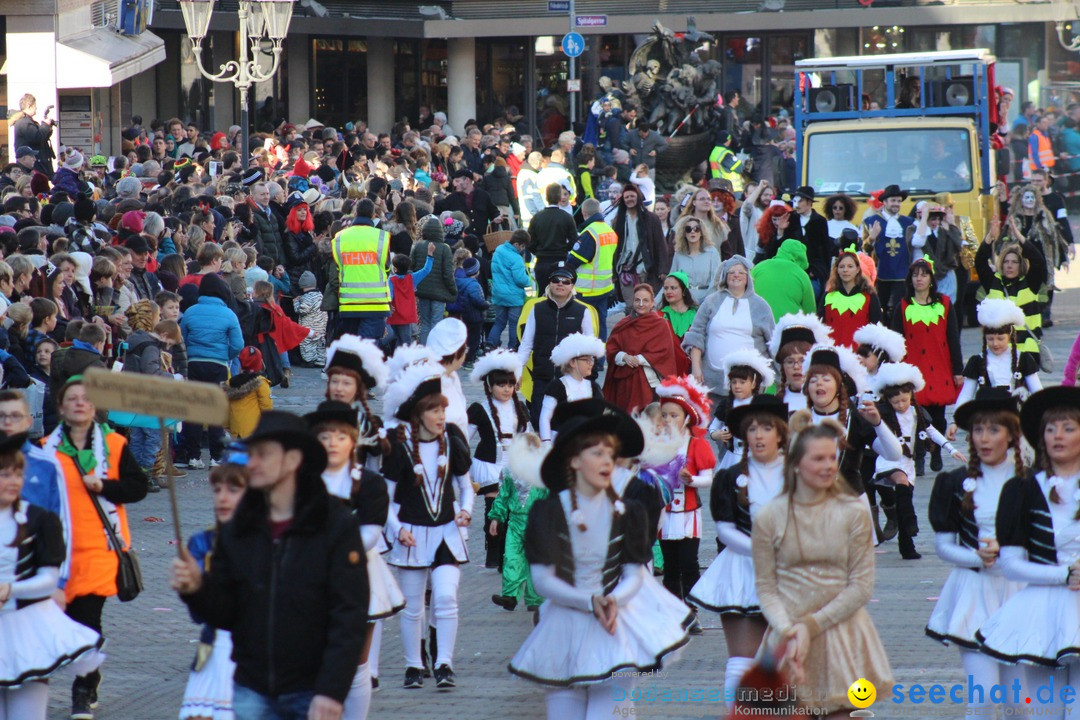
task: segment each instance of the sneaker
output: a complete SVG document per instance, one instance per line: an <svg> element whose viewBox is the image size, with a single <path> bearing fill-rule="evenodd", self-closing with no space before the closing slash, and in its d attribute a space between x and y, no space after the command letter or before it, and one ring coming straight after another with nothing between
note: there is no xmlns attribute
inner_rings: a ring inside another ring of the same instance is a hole
<svg viewBox="0 0 1080 720"><path fill-rule="evenodd" d="M174 466L178 468L201 470L206 468L206 466L201 459L192 459L190 460L174 462Z"/></svg>
<svg viewBox="0 0 1080 720"><path fill-rule="evenodd" d="M403 685L404 689L413 689L422 688L423 684L423 677L422 670L418 668L408 667L405 672L405 677Z"/></svg>
<svg viewBox="0 0 1080 720"><path fill-rule="evenodd" d="M209 466L211 468L219 467L219 466L223 464L223 461L222 461L215 459L211 459Z"/></svg>
<svg viewBox="0 0 1080 720"><path fill-rule="evenodd" d="M91 700L92 690L88 687L79 686L72 689L72 710L70 716L71 720L94 720L94 715L91 706Z"/></svg>
<svg viewBox="0 0 1080 720"><path fill-rule="evenodd" d="M371 677L371 682L372 692L378 692L380 688L379 677Z"/></svg>
<svg viewBox="0 0 1080 720"><path fill-rule="evenodd" d="M147 492L151 494L161 492L162 489L159 485L157 479L153 478L148 478L147 485Z"/></svg>
<svg viewBox="0 0 1080 720"><path fill-rule="evenodd" d="M451 688L456 687L456 679L453 671L448 665L444 664L437 667L434 671L434 675L437 688Z"/></svg>

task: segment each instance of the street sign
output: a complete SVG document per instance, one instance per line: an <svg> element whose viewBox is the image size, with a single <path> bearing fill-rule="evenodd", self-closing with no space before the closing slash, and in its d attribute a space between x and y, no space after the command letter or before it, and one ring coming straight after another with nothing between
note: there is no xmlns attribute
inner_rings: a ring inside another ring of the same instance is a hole
<svg viewBox="0 0 1080 720"><path fill-rule="evenodd" d="M608 19L606 15L580 15L575 17L575 27L582 27L586 28L597 27L606 27Z"/></svg>
<svg viewBox="0 0 1080 720"><path fill-rule="evenodd" d="M548 0L547 7L548 12L553 13L559 12L560 13L565 13L569 12L570 6L569 0Z"/></svg>
<svg viewBox="0 0 1080 720"><path fill-rule="evenodd" d="M572 78L567 80L567 92L574 93L581 92L581 86L582 82L581 79Z"/></svg>
<svg viewBox="0 0 1080 720"><path fill-rule="evenodd" d="M177 380L134 373L118 373L92 369L85 372L84 381L89 399L99 408L129 412L159 418L177 419L198 424L221 425L227 421L229 408L225 394L219 386L208 383Z"/></svg>
<svg viewBox="0 0 1080 720"><path fill-rule="evenodd" d="M566 56L572 58L577 58L583 54L585 47L585 41L582 35L576 32L570 32L562 37L561 47Z"/></svg>

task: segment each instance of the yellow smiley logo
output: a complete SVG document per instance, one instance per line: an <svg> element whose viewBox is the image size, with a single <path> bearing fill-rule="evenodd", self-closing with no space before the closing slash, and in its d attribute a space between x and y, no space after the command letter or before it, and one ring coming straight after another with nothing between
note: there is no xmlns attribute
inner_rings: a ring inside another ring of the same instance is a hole
<svg viewBox="0 0 1080 720"><path fill-rule="evenodd" d="M876 689L874 685L864 678L860 678L849 687L848 692L848 698L854 707L861 709L871 706L876 701Z"/></svg>

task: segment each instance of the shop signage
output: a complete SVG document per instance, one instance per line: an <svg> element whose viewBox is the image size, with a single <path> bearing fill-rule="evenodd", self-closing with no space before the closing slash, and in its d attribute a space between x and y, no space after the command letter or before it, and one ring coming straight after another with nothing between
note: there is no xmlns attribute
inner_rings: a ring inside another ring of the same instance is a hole
<svg viewBox="0 0 1080 720"><path fill-rule="evenodd" d="M594 27L606 27L608 19L606 15L580 15L575 17L575 27L583 27L587 28Z"/></svg>

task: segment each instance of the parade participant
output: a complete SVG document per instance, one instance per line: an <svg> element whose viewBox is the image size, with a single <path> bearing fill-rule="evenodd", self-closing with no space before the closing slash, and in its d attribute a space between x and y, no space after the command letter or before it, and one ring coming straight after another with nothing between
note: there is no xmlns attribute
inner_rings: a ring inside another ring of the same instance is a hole
<svg viewBox="0 0 1080 720"><path fill-rule="evenodd" d="M486 402L473 402L467 410L469 441L479 438L474 455L471 473L473 481L479 486L475 492L485 498L485 515L483 528L487 530L491 525L493 506L503 484L506 467L506 450L514 436L528 430L528 414L516 391L520 379L521 367L516 352L499 349L487 353L477 361L470 378L473 383L482 384ZM485 568L502 568L505 533L485 533L486 558Z"/></svg>
<svg viewBox="0 0 1080 720"><path fill-rule="evenodd" d="M464 431L446 419L448 401L441 391L446 378L444 367L432 361L422 361L403 370L384 397L384 413L401 421L390 452L383 460L382 470L390 491L391 506L387 521L388 536L394 539L388 562L399 568L399 581L407 603L400 622L406 665L404 688L422 688L424 664L421 659L422 618L425 612L425 591L430 573L432 612L438 642L433 672L438 689L457 686L452 664L458 626L458 588L461 564L468 562L466 536L475 495L469 473L471 460Z"/></svg>
<svg viewBox="0 0 1080 720"><path fill-rule="evenodd" d="M360 338L354 335L343 335L329 345L326 351L327 357L325 372L328 380L324 399L358 406L358 426L360 433L358 444L363 450L361 462L365 464L378 462L377 458L387 450L383 420L371 410L369 403L371 392L386 386L389 372L381 351L374 341Z"/></svg>
<svg viewBox="0 0 1080 720"><path fill-rule="evenodd" d="M689 376L665 378L657 390L665 430L677 443L675 455L662 465L649 468L659 473L672 492L672 497L666 508L666 516L660 532L660 546L664 561L663 587L683 601L699 578L699 548L702 531L701 490L712 485L716 458L705 436L704 425L708 418L711 404L706 390Z"/></svg>
<svg viewBox="0 0 1080 720"><path fill-rule="evenodd" d="M893 674L874 624L866 610L874 586L874 557L871 520L842 472L838 459L848 429L831 419L814 424L804 410L792 417L791 431L797 433L785 458L783 490L779 497L766 505L754 519L751 535L756 587L763 615L770 625L764 641L767 647L786 641L784 660L799 687L799 698L808 698L811 705L826 710L825 720L847 718L852 707L848 692L852 677L867 679L877 687L890 687Z"/></svg>
<svg viewBox="0 0 1080 720"><path fill-rule="evenodd" d="M508 611L514 611L523 591L526 610L536 613L544 600L534 587L525 552L525 532L530 511L536 501L547 497L548 491L541 481L539 471L547 450L537 434L523 433L513 438L506 452L507 472L503 473L499 491L491 510L488 534L493 537L504 527L505 545L501 569L502 585L500 593L491 596L492 602Z"/></svg>
<svg viewBox="0 0 1080 720"><path fill-rule="evenodd" d="M677 270L669 273L663 282L660 311L669 322L677 338L681 341L692 324L699 305L694 301L690 289L690 280L686 273Z"/></svg>
<svg viewBox="0 0 1080 720"><path fill-rule="evenodd" d="M655 310L655 292L650 284L641 283L633 288L633 313L619 321L612 330L606 345L606 356L608 367L603 386L604 397L610 403L630 412L642 408L655 400L655 392L664 377L685 374L689 369L689 363L671 326L663 316Z"/></svg>
<svg viewBox="0 0 1080 720"><path fill-rule="evenodd" d="M357 519L366 556L369 593L367 637L351 689L345 701L342 717L348 720L363 720L367 717L374 683L371 671L371 658L378 655L379 649L374 643L376 635L376 623L401 611L405 605L404 597L381 554L388 549L382 538L388 512L389 500L385 482L379 474L364 467L358 462L356 452L359 435L356 413L350 405L335 401L323 401L315 412L305 415L304 419L327 453L327 465L321 477L331 496L340 499Z"/></svg>
<svg viewBox="0 0 1080 720"><path fill-rule="evenodd" d="M445 369L442 385L442 393L449 403L446 409L446 422L464 430L468 424L467 403L460 379L457 373L464 365L468 349L468 331L465 323L455 318L449 317L438 322L429 333L426 346L437 361Z"/></svg>
<svg viewBox="0 0 1080 720"><path fill-rule="evenodd" d="M891 461L878 457L874 468L873 483L891 487L895 493L895 511L899 528L899 549L903 559L921 559L915 547L913 538L918 534L918 520L913 504L915 475L914 458L916 440L931 441L942 447L957 460L966 464L967 460L931 423L929 416L916 402L916 396L926 386L919 368L907 363L898 362L883 364L874 376L871 385L881 400L879 407L883 421L900 441L903 455L898 461Z"/></svg>
<svg viewBox="0 0 1080 720"><path fill-rule="evenodd" d="M734 435L727 421L727 416L733 409L750 403L754 396L762 394L774 383L775 375L769 360L753 350L744 350L733 351L724 358L724 371L726 395L721 396L717 403L708 429L710 436L724 451L720 463L720 470L739 463L743 454L742 444Z"/></svg>
<svg viewBox="0 0 1080 720"><path fill-rule="evenodd" d="M754 519L765 505L779 495L783 486L783 453L787 445L788 406L774 396L758 395L749 403L732 410L728 417L734 434L742 441L744 449L740 462L717 473L710 499L710 507L719 539L725 546L690 592L688 599L692 604L720 613L728 654L724 682L724 699L730 706L741 678L751 665L767 629L757 596L751 544L751 531Z"/></svg>
<svg viewBox="0 0 1080 720"><path fill-rule="evenodd" d="M903 335L888 328L880 322L863 326L857 330L852 337L855 347L855 351L861 363L870 377L874 376L882 365L888 363L897 363L903 361L906 355L906 343Z"/></svg>
<svg viewBox="0 0 1080 720"><path fill-rule="evenodd" d="M982 652L975 632L1023 585L1005 578L998 561L1000 547L997 539L996 522L1003 488L1010 478L1024 476L1018 399L1002 387L981 386L973 398L957 408L954 419L968 434L969 464L937 476L929 502L929 518L935 533L935 546L939 558L954 566L942 588L925 630L927 637L958 648L965 675L971 677L973 684L986 688L996 685L1011 686L1022 674L1019 666L1001 663ZM995 714L994 705L985 695L977 705L969 699L968 714Z"/></svg>
<svg viewBox="0 0 1080 720"><path fill-rule="evenodd" d="M970 356L963 370L964 382L956 401L958 407L971 400L979 387L1004 387L1022 397L1042 389L1037 367L1031 356L1019 352L1016 341L1016 327L1024 325L1023 312L1009 300L987 298L977 306L977 318L982 330L982 353ZM948 437L955 438L956 426L955 422L949 426Z"/></svg>
<svg viewBox="0 0 1080 720"><path fill-rule="evenodd" d="M1013 242L1004 245L993 260L993 243L999 231L999 223L994 222L976 252L975 267L985 298L1007 299L1019 307L1025 318L1024 325L1016 327L1016 344L1021 353L1030 355L1036 364L1040 363L1040 340L1042 336L1042 319L1043 303L1041 297L1047 277L1047 267L1045 259L1036 246L1025 241L1025 236L1013 237Z"/></svg>
<svg viewBox="0 0 1080 720"><path fill-rule="evenodd" d="M805 379L803 372L803 362L806 353L815 345L825 345L829 343L832 330L815 315L799 312L785 315L778 319L768 346L769 354L781 370L776 395L788 408L789 412L805 409L807 400L803 390Z"/></svg>
<svg viewBox="0 0 1080 720"><path fill-rule="evenodd" d="M539 475L551 494L533 504L526 529L525 549L536 590L546 598L538 623L510 662L510 672L547 687L547 717L551 720L582 720L631 711L624 701L616 700L613 672L659 670L665 656L686 643L691 611L655 583L647 583L643 566L648 562L651 533L644 507L636 501L619 499L610 483L621 447L642 448L640 429L630 416L615 408L586 401L568 404L569 416L559 426L559 432L541 466ZM621 678L620 687L632 684Z"/></svg>
<svg viewBox="0 0 1080 720"><path fill-rule="evenodd" d="M1024 687L1031 688L1052 684L1058 688L1069 685L1077 651L1077 635L1080 630L1077 596L1080 583L1080 495L1080 389L1051 387L1029 396L1021 410L1020 424L1026 441L1036 449L1035 476L1017 476L1007 482L1001 495L996 520L996 538L1000 547L998 562L1006 579L1028 584L1009 598L980 627L975 635L983 653L1009 664L1023 663ZM1053 693L1048 703L1043 697L1033 697L1033 704L1042 714L1065 714L1071 699Z"/></svg>
<svg viewBox="0 0 1080 720"><path fill-rule="evenodd" d="M871 482L872 478L863 478L861 471L862 456L869 448L889 462L899 461L903 453L899 440L887 425L882 422L877 406L871 398L863 396L867 383L866 372L853 352L844 348L818 345L808 351L803 363L804 389L812 421L817 424L827 420L836 420L845 430L845 441L839 460L842 475L849 484L860 492L864 491L864 481ZM852 411L852 404L856 404L856 411Z"/></svg>
<svg viewBox="0 0 1080 720"><path fill-rule="evenodd" d="M232 636L227 629L218 630L206 623L202 630L178 717L182 720L231 720L234 716L232 708L233 690L233 677L236 666L231 658ZM247 453L236 446L226 449L225 463L210 470L209 481L213 495L214 527L191 536L188 541L188 551L204 573L208 571L217 537L222 526L231 520L248 486Z"/></svg>
<svg viewBox="0 0 1080 720"><path fill-rule="evenodd" d="M556 379L549 383L545 391L539 419L539 436L544 442L549 442L553 436L551 420L556 408L565 403L591 398L602 399L604 395L595 380L590 379L596 358L603 357L606 351L604 343L598 338L580 333L573 333L565 338L551 351L550 358L552 365L558 369L560 374Z"/></svg>
<svg viewBox="0 0 1080 720"><path fill-rule="evenodd" d="M358 522L340 502L331 498L320 476L328 462L325 450L299 417L277 409L263 414L255 431L246 440L248 452L249 489L239 503L232 521L221 527L209 572L203 573L186 549L173 561L171 583L187 606L214 627L231 629L235 663L233 707L236 720L254 720L268 718L339 718L363 649L369 597L365 560Z"/></svg>
<svg viewBox="0 0 1080 720"><path fill-rule="evenodd" d="M0 657L0 717L13 720L46 720L48 700L48 678L62 667L75 663L76 672L88 673L105 658L97 651L104 645L101 636L92 629L69 618L51 598L60 578L60 569L65 560L64 536L59 517L54 514L21 498L26 460L21 450L26 440L26 434L0 435L0 631L6 650Z"/></svg>
<svg viewBox="0 0 1080 720"><path fill-rule="evenodd" d="M872 285L863 274L855 245L851 244L841 250L832 268L818 311L819 316L832 330L832 339L834 343L854 350L857 345L853 338L855 332L866 325L881 322L882 310L876 293Z"/></svg>
<svg viewBox="0 0 1080 720"><path fill-rule="evenodd" d="M909 194L893 184L884 189L878 199L882 204L877 213L866 218L864 222L868 235L868 242L878 260L877 290L883 311L888 318L899 303L904 290L904 277L912 261L911 243L915 230L915 219L901 213L901 205Z"/></svg>
<svg viewBox="0 0 1080 720"><path fill-rule="evenodd" d="M69 577L64 589L69 617L101 634L102 611L107 598L118 594L117 578L119 561L116 545L121 543L125 552L131 549L131 541L125 505L141 501L147 494L147 479L131 452L125 438L107 426L95 422L96 407L89 401L81 375L68 379L58 391L57 400L62 422L42 443L46 454L56 457L64 474L71 522L71 560ZM96 670L76 676L72 686L72 718L92 720L101 674ZM108 518L109 528L104 527L104 518Z"/></svg>
<svg viewBox="0 0 1080 720"><path fill-rule="evenodd" d="M941 433L946 432L945 407L955 402L962 382L962 359L958 319L949 298L937 291L932 260L923 258L911 263L906 280L906 292L898 301L891 322L892 328L904 335L908 358L921 372L926 382L925 387L916 396L917 403L929 413L934 427ZM941 448L935 444L930 447L931 460L930 469L935 472L942 470ZM921 442L915 452L915 469L917 474L923 474L926 448Z"/></svg>

